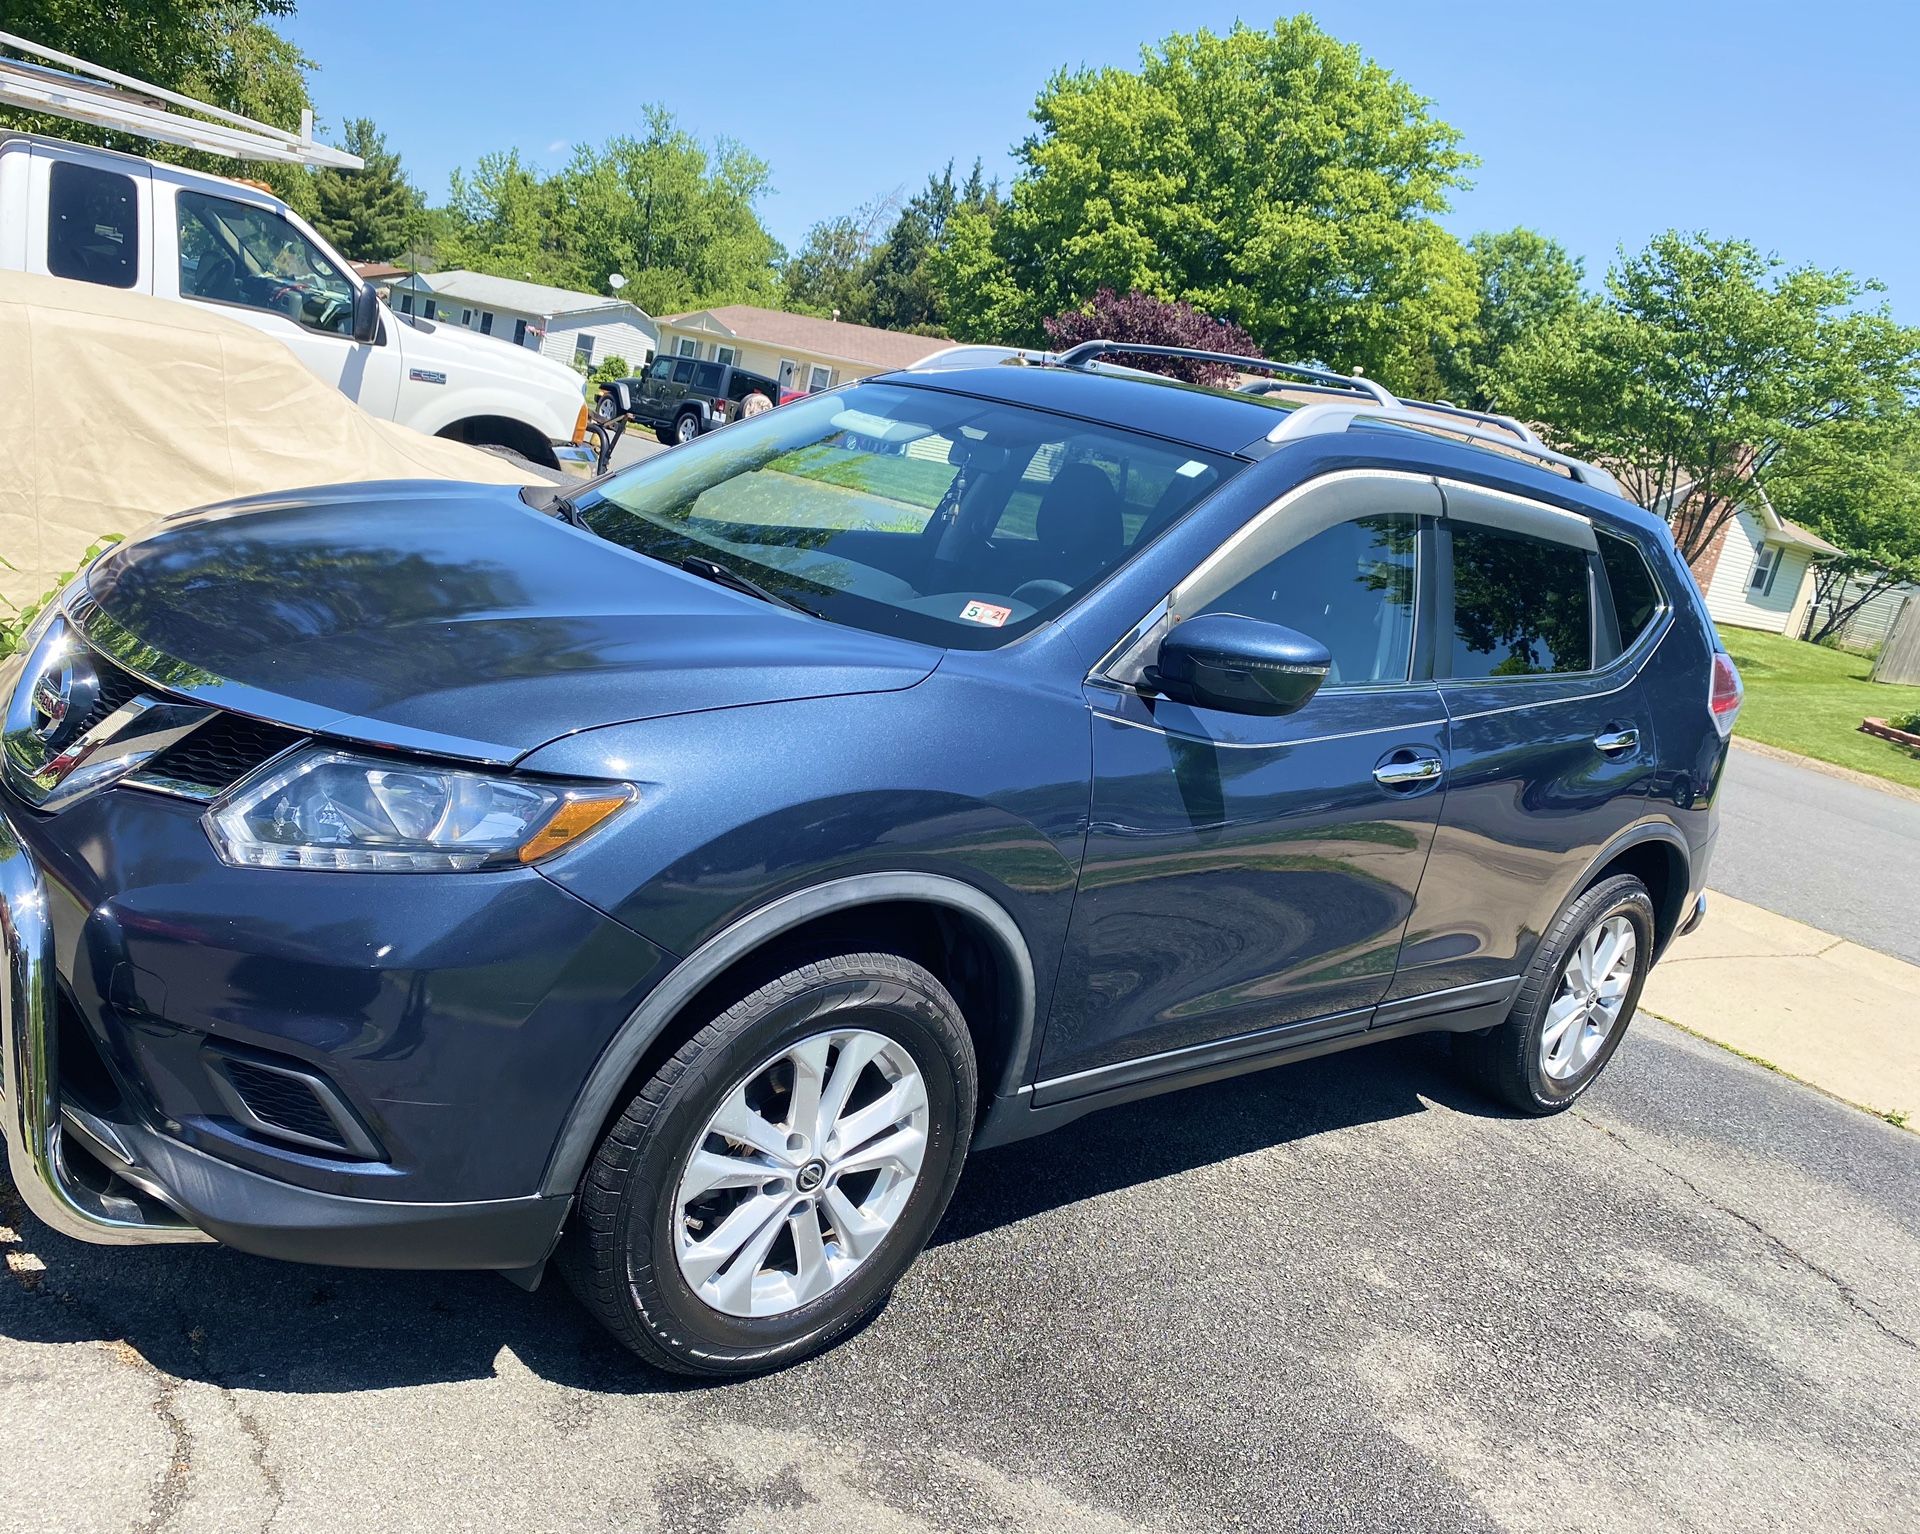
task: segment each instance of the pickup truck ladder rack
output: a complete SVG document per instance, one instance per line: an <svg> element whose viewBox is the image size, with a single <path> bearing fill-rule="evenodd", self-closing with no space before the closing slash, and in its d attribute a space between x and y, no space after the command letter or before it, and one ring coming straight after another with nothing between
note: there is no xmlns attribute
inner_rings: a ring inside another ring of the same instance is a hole
<svg viewBox="0 0 1920 1534"><path fill-rule="evenodd" d="M0 47L47 62L0 56L0 103L241 160L267 160L318 167L363 168L362 158L314 141L312 111L303 111L300 134L263 123L1 31Z"/></svg>

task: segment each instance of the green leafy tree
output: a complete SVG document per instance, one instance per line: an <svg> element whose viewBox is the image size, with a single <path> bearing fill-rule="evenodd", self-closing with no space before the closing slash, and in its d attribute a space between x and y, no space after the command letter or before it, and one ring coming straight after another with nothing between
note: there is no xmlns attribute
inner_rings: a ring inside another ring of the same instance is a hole
<svg viewBox="0 0 1920 1534"><path fill-rule="evenodd" d="M1477 321L1439 367L1448 398L1480 409L1492 406L1491 384L1504 358L1524 340L1571 315L1582 298L1583 264L1556 241L1522 226L1502 232L1477 234L1466 245L1474 266L1479 300Z"/></svg>
<svg viewBox="0 0 1920 1534"><path fill-rule="evenodd" d="M678 127L664 108L647 107L644 135L616 137L602 146L579 145L561 171L544 177L513 153L482 156L471 173L456 172L451 183L446 236L436 256L441 267L464 267L596 292L607 291L607 278L617 271L629 279L621 294L655 315L720 303L773 303L778 297L780 247L761 222L756 206L770 187L766 163L729 139L707 148Z"/></svg>
<svg viewBox="0 0 1920 1534"><path fill-rule="evenodd" d="M874 252L867 275L863 322L885 328L945 335L948 323L946 296L938 277L938 260L949 244L955 218L964 215L991 219L1000 207L999 185L984 178L981 161L976 159L966 182L956 185L951 161L939 175L930 175L924 188L907 201L879 249Z"/></svg>
<svg viewBox="0 0 1920 1534"><path fill-rule="evenodd" d="M384 137L369 119L356 118L344 124L344 148L363 159L365 165L358 171L324 168L313 176L315 226L350 260L393 261L417 242L425 199L403 173L399 155L388 148Z"/></svg>
<svg viewBox="0 0 1920 1534"><path fill-rule="evenodd" d="M1903 409L1837 420L1797 435L1784 445L1766 482L1776 508L1841 548L1841 556L1816 564L1814 598L1819 618L1807 638L1819 641L1834 633L1873 598L1904 583L1920 584L1920 413Z"/></svg>
<svg viewBox="0 0 1920 1534"><path fill-rule="evenodd" d="M1692 561L1711 545L1760 477L1770 485L1783 451L1808 431L1897 409L1920 380L1920 335L1895 324L1886 309L1859 306L1872 287L1844 272L1785 266L1746 242L1667 232L1609 270L1605 292L1519 342L1503 360L1493 387L1501 409L1539 423L1556 444L1610 466L1638 501L1667 515L1682 555Z"/></svg>
<svg viewBox="0 0 1920 1534"><path fill-rule="evenodd" d="M781 268L785 308L826 316L835 313L852 322L868 323L873 306L871 299L873 258L882 232L898 207L897 197L887 197L865 205L854 212L814 224L799 250L790 255Z"/></svg>
<svg viewBox="0 0 1920 1534"><path fill-rule="evenodd" d="M1102 286L1180 300L1243 325L1269 355L1365 367L1409 393L1439 386L1435 357L1458 345L1473 324L1478 301L1475 268L1465 249L1435 221L1472 162L1451 128L1410 87L1301 16L1258 29L1176 35L1143 52L1141 68L1062 71L1047 82L1033 111L1039 129L1017 150L1022 169L999 218L956 220L943 272L955 335L970 339L1037 342L1041 317L1075 307Z"/></svg>

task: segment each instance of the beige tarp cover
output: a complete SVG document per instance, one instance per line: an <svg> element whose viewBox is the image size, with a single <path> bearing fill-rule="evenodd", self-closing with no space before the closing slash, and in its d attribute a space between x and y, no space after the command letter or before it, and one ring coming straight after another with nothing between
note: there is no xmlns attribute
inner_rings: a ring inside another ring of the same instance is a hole
<svg viewBox="0 0 1920 1534"><path fill-rule="evenodd" d="M36 599L104 533L129 533L161 514L242 495L319 484L399 478L441 478L516 485L539 481L490 454L376 419L309 372L285 345L237 321L197 306L61 279L0 271L0 562L0 598L15 605Z"/></svg>

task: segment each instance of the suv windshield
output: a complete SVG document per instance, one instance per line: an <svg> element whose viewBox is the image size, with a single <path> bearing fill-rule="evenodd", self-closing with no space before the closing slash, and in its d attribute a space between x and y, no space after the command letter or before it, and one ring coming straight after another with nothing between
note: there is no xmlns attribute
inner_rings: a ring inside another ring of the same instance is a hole
<svg viewBox="0 0 1920 1534"><path fill-rule="evenodd" d="M684 445L608 480L579 500L584 523L604 538L672 564L692 556L718 561L801 606L835 621L950 647L991 649L1058 612L1240 468L1235 460L1087 422L988 400L895 384L861 384L789 404Z"/></svg>

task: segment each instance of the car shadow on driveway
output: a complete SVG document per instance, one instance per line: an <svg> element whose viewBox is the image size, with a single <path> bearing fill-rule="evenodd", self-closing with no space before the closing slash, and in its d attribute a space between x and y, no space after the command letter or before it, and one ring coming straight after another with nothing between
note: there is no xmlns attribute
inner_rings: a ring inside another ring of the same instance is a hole
<svg viewBox="0 0 1920 1534"><path fill-rule="evenodd" d="M608 1339L552 1273L537 1294L527 1295L494 1275L323 1268L276 1262L213 1246L97 1247L62 1239L28 1215L0 1171L0 1248L11 1278L0 1277L0 1335L22 1343L122 1343L165 1374L224 1387L291 1393L339 1393L493 1377L503 1348L540 1378L566 1387L620 1393L667 1393L702 1386L649 1369ZM1487 1116L1506 1115L1460 1085L1450 1068L1444 1039L1412 1039L1213 1084L1104 1111L1048 1135L984 1153L969 1165L933 1245L949 1246L1083 1200L1307 1138L1426 1111L1432 1102Z"/></svg>

